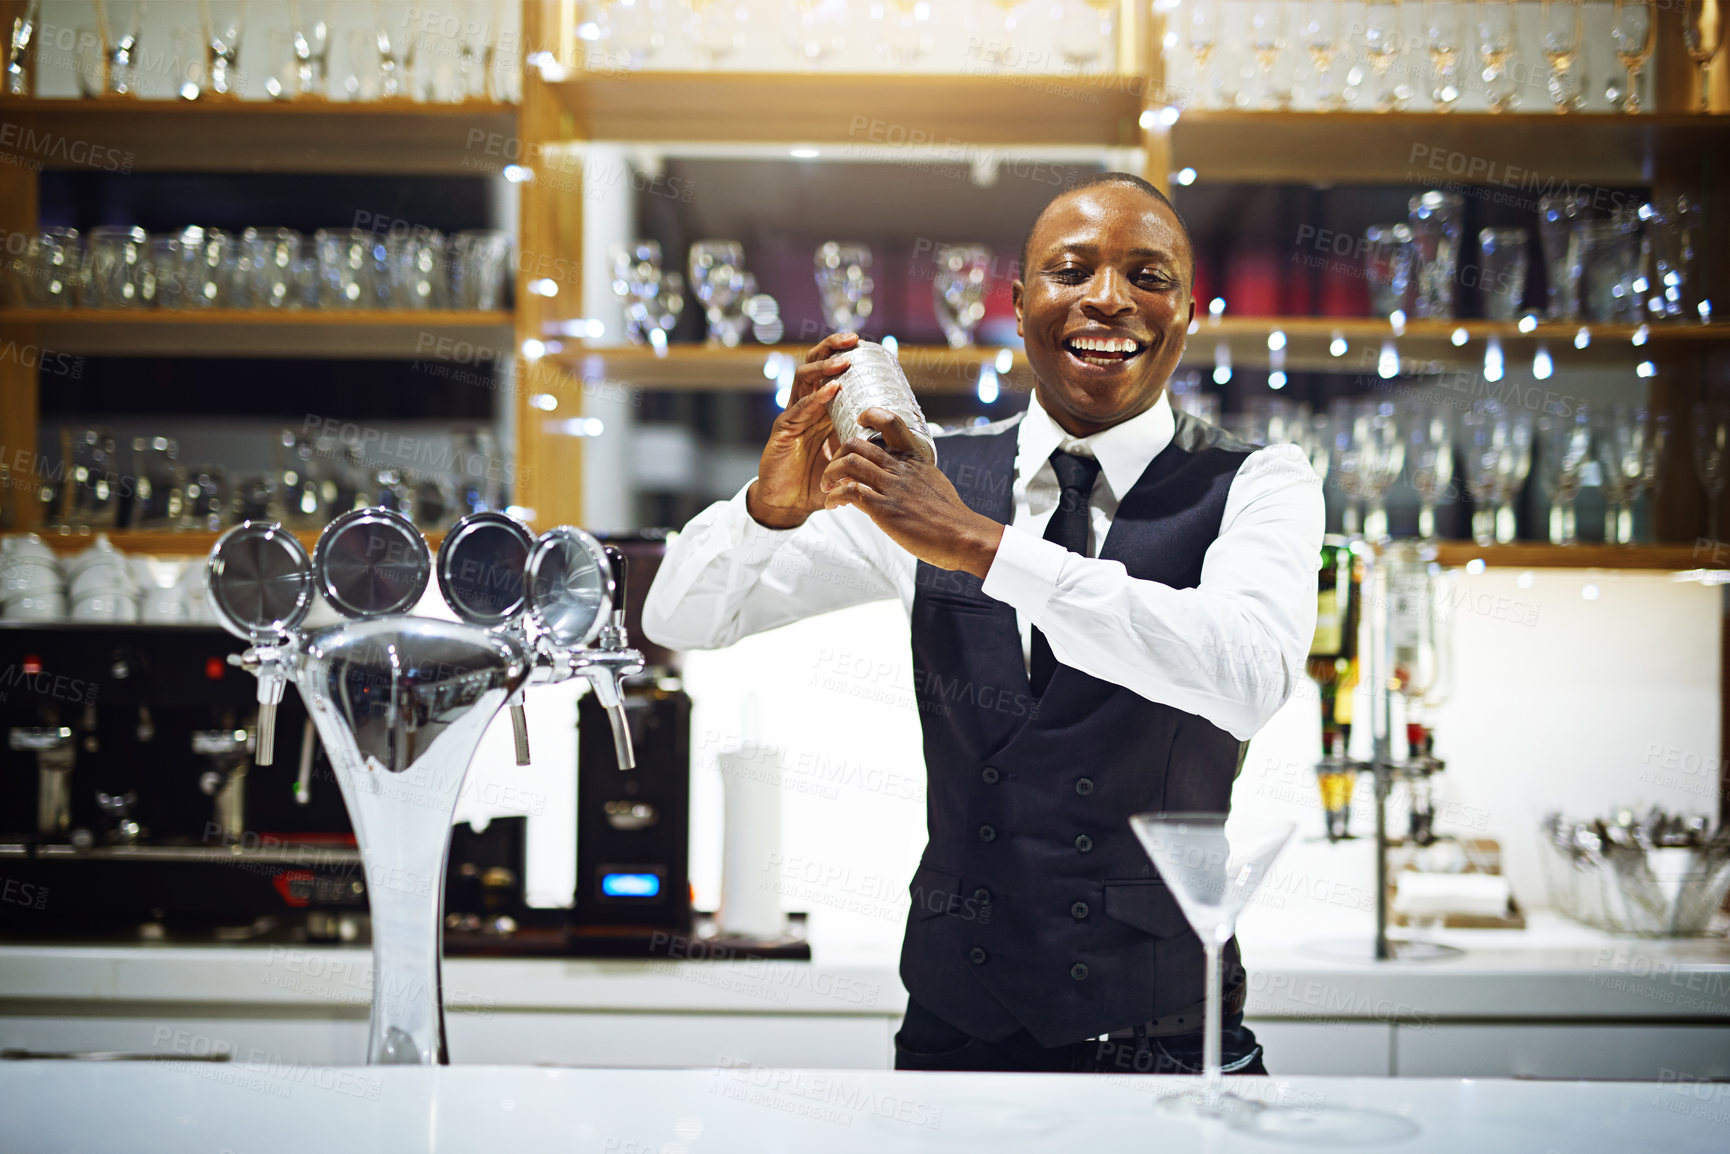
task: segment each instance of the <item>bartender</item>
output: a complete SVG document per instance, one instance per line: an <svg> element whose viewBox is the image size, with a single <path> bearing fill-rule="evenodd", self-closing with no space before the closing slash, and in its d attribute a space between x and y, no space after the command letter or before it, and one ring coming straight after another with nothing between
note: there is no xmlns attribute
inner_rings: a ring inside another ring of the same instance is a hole
<svg viewBox="0 0 1730 1154"><path fill-rule="evenodd" d="M1134 175L1109 172L1059 194L1039 214L1027 239L1012 301L1036 384L1025 414L937 437L937 465L926 463L900 417L871 408L859 420L883 438L835 444L828 408L857 337L835 333L811 349L762 454L758 477L735 497L697 515L670 548L643 608L646 634L672 649L710 648L825 611L897 596L910 611L914 675L928 777L928 844L916 873L900 968L910 1002L896 1041L897 1069L1191 1073L1202 1068L1203 948L1128 826L1140 811L1226 811L1248 740L1284 703L1301 677L1315 622L1315 584L1324 517L1320 484L1301 450L1288 445L1257 449L1171 406L1166 386L1181 357L1193 311L1194 251L1184 223L1160 191ZM1260 1046L1241 1020L1246 984L1234 942L1226 950L1225 1072L1265 1073Z"/></svg>

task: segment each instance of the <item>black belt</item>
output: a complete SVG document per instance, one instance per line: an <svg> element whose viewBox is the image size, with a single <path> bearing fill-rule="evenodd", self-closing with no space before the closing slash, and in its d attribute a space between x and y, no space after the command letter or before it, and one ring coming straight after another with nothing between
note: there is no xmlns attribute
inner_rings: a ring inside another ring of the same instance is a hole
<svg viewBox="0 0 1730 1154"><path fill-rule="evenodd" d="M1204 1000L1136 1027L1113 1031L1105 1036L1114 1040L1134 1038L1138 1033L1147 1037L1171 1036L1198 1032L1204 1028L1206 1004ZM1246 999L1246 987L1239 985L1226 992L1223 999L1222 1019L1242 1012Z"/></svg>

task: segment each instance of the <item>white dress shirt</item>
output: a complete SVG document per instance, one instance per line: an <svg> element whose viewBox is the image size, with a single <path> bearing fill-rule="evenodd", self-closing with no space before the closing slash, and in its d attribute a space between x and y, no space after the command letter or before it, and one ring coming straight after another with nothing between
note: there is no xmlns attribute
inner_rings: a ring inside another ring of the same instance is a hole
<svg viewBox="0 0 1730 1154"><path fill-rule="evenodd" d="M1058 661L1215 723L1239 739L1249 739L1287 699L1302 674L1315 627L1316 581L1324 519L1321 485L1301 448L1273 445L1249 456L1230 483L1218 538L1206 550L1199 587L1185 590L1129 576L1122 563L1095 557L1123 497L1174 436L1174 416L1164 393L1149 411L1088 438L1072 438L1042 409L1035 395L1019 425L1012 517L982 586L984 593L1015 608L1026 655L1033 626L1043 631ZM917 562L855 506L816 512L795 530L768 529L749 516L743 491L697 515L672 542L643 607L643 627L651 640L673 649L706 649L822 612L893 597L912 607ZM1042 538L1062 491L1048 457L1057 449L1098 458L1101 467L1090 501L1090 540L1086 558Z"/></svg>

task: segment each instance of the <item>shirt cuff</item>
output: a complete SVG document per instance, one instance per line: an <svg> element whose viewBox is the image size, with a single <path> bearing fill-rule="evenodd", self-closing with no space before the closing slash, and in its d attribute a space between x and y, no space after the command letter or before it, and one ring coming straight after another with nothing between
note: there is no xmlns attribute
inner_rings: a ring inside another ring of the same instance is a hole
<svg viewBox="0 0 1730 1154"><path fill-rule="evenodd" d="M1056 591L1063 567L1071 552L1060 545L1011 526L1006 526L994 558L982 584L982 590L986 595L1009 605L1030 619L1039 617Z"/></svg>
<svg viewBox="0 0 1730 1154"><path fill-rule="evenodd" d="M764 526L751 515L747 506L747 495L751 485L757 482L755 477L743 486L727 504L733 526L732 536L737 545L746 546L775 542L797 531L798 527L781 529Z"/></svg>

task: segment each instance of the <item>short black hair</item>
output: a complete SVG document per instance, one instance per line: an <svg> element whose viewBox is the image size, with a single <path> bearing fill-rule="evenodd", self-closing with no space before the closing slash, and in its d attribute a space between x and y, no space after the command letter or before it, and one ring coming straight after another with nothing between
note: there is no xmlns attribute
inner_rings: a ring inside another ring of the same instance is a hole
<svg viewBox="0 0 1730 1154"><path fill-rule="evenodd" d="M1094 187L1110 184L1128 185L1150 197L1167 208L1175 219L1189 249L1189 286L1193 291L1195 267L1195 252L1194 243L1186 222L1169 198L1158 188L1143 178L1127 172L1110 171L1090 176L1068 187L1051 198L1041 209L1027 233L1022 246L1020 263L1022 278L1026 277L1029 266L1029 247L1033 233L1045 213L1057 199Z"/></svg>

